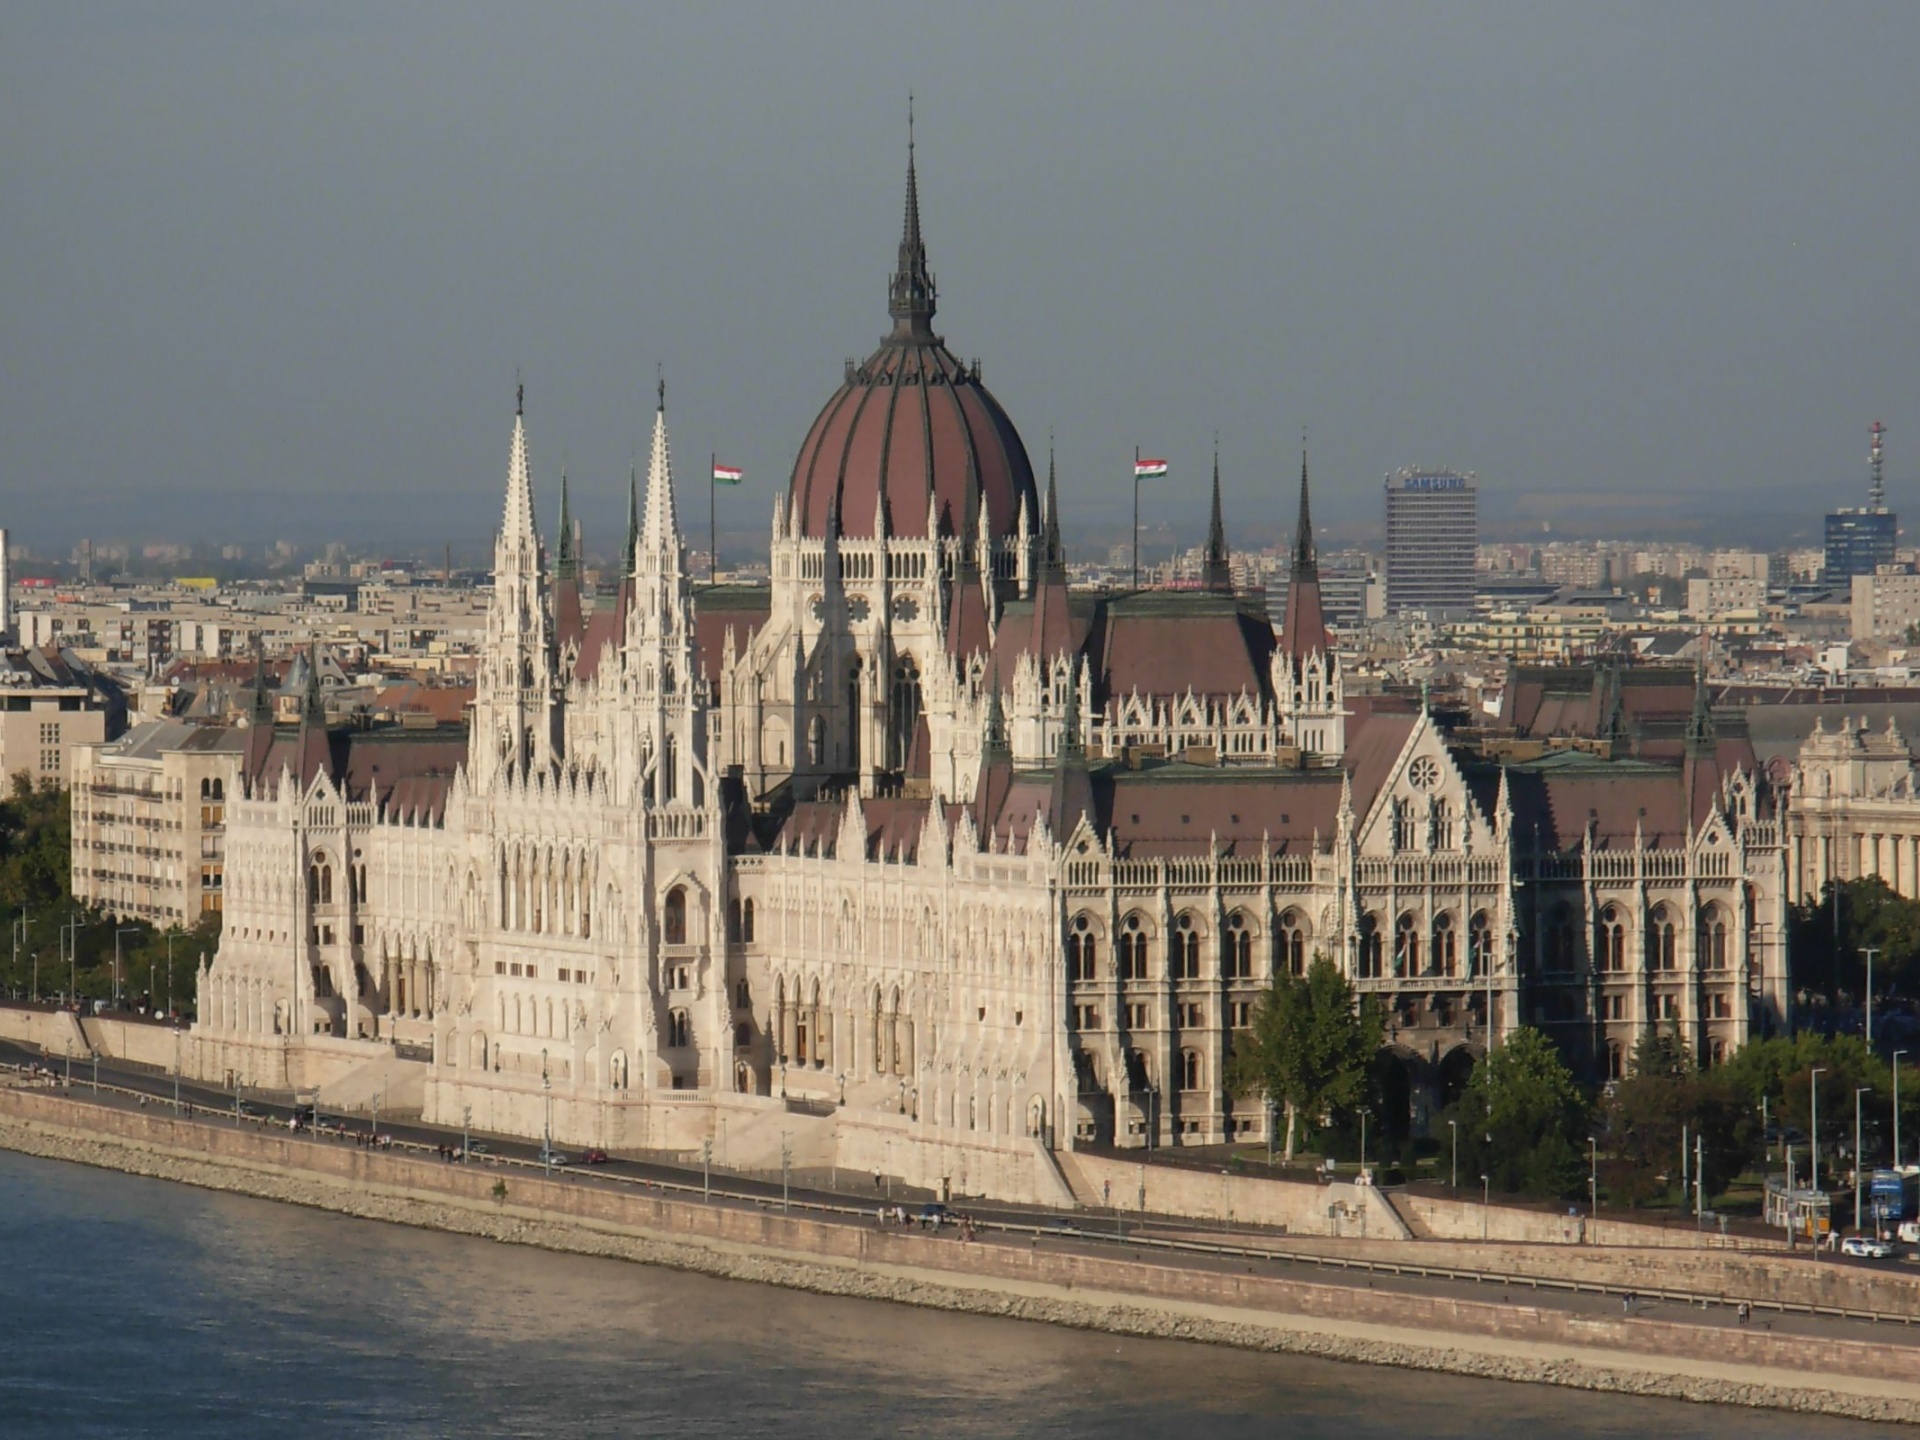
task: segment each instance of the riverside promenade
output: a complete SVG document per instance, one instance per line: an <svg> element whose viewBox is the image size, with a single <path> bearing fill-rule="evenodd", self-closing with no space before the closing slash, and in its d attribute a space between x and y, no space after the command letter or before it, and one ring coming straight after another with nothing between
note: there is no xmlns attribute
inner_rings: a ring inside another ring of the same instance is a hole
<svg viewBox="0 0 1920 1440"><path fill-rule="evenodd" d="M1608 1297L1460 1283L1442 1278L1337 1272L1304 1274L1293 1256L1180 1252L1096 1241L1075 1230L983 1225L974 1239L877 1224L871 1208L784 1214L777 1200L706 1199L577 1172L549 1177L526 1165L457 1165L434 1156L313 1139L209 1114L185 1116L128 1098L19 1083L0 1089L0 1147L372 1219L800 1289L1135 1335L1181 1339L1511 1380L1920 1425L1920 1329L1803 1317L1741 1327L1720 1311L1670 1303L1623 1314Z"/></svg>

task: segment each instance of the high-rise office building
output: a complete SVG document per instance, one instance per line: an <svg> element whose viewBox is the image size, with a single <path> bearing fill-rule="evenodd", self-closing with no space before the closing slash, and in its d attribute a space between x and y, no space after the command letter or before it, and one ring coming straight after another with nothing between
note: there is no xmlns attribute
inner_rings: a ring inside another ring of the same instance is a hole
<svg viewBox="0 0 1920 1440"><path fill-rule="evenodd" d="M1409 468L1385 477L1388 613L1419 611L1434 613L1469 611L1473 606L1478 537L1476 480L1474 474Z"/></svg>
<svg viewBox="0 0 1920 1440"><path fill-rule="evenodd" d="M1870 473L1869 504L1863 509L1841 509L1827 514L1825 521L1825 580L1830 584L1845 585L1853 576L1872 575L1879 566L1894 563L1898 530L1897 517L1886 507L1884 475L1884 426L1876 420L1870 428Z"/></svg>
<svg viewBox="0 0 1920 1440"><path fill-rule="evenodd" d="M1840 509L1825 516L1825 578L1830 584L1844 585L1854 576L1875 574L1877 567L1894 561L1897 542L1897 516L1885 509Z"/></svg>

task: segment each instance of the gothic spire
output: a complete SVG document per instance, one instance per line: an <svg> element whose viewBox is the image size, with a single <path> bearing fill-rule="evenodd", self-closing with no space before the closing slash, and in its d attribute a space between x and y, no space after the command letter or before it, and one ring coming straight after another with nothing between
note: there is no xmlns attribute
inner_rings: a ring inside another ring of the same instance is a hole
<svg viewBox="0 0 1920 1440"><path fill-rule="evenodd" d="M996 663L987 675L988 704L983 741L983 753L989 757L1004 757L1010 753L1005 714L1001 696L999 671Z"/></svg>
<svg viewBox="0 0 1920 1440"><path fill-rule="evenodd" d="M653 431L643 531L645 546L651 550L677 546L679 534L673 488L670 453L664 411L664 380L660 385L660 398Z"/></svg>
<svg viewBox="0 0 1920 1440"><path fill-rule="evenodd" d="M1064 566L1064 554L1059 527L1055 457L1053 447L1050 439L1047 489L1042 530L1041 556L1042 566L1050 571Z"/></svg>
<svg viewBox="0 0 1920 1440"><path fill-rule="evenodd" d="M909 108L909 152L904 219L896 269L889 285L889 312L895 323L889 339L901 343L918 343L934 339L931 324L936 307L936 285L927 265L927 258L921 230L911 100Z"/></svg>
<svg viewBox="0 0 1920 1440"><path fill-rule="evenodd" d="M572 521L570 513L567 475L563 464L560 480L560 503L555 572L558 579L572 579L576 577L578 558L575 548Z"/></svg>
<svg viewBox="0 0 1920 1440"><path fill-rule="evenodd" d="M1222 513L1218 446L1216 441L1213 460L1211 507L1208 537L1205 551L1202 583L1206 589L1216 591L1230 591L1232 587L1229 554L1225 537Z"/></svg>
<svg viewBox="0 0 1920 1440"><path fill-rule="evenodd" d="M638 499L637 463L630 470L629 504L623 556L623 575L630 579L634 572L634 559L640 533Z"/></svg>
<svg viewBox="0 0 1920 1440"><path fill-rule="evenodd" d="M1303 443L1299 506L1292 570L1292 578L1296 580L1317 580L1317 560L1310 511L1307 452Z"/></svg>
<svg viewBox="0 0 1920 1440"><path fill-rule="evenodd" d="M504 507L501 541L509 545L529 544L537 547L538 536L534 505L528 448L524 419L524 385L517 386L515 419L510 449L509 475Z"/></svg>

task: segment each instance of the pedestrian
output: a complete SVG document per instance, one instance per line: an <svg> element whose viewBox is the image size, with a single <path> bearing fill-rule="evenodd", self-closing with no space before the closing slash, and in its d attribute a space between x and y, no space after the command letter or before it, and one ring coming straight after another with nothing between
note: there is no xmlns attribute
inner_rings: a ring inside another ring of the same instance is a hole
<svg viewBox="0 0 1920 1440"><path fill-rule="evenodd" d="M1740 1326L1745 1327L1750 1323L1751 1308L1749 1303L1743 1300L1738 1307L1738 1322Z"/></svg>

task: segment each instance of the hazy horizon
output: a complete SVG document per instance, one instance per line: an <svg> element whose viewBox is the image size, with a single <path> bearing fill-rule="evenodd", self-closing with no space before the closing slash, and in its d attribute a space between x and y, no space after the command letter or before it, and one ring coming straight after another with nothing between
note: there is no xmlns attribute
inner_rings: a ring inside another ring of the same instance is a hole
<svg viewBox="0 0 1920 1440"><path fill-rule="evenodd" d="M1889 504L1914 511L1916 304L1906 270L1917 200L1903 176L1920 109L1911 81L1920 14L1905 6L1332 7L1020 7L549 6L281 6L191 3L106 10L28 3L0 16L0 153L10 180L0 239L7 265L4 526L38 550L95 539L327 540L473 549L496 522L516 370L524 377L542 521L551 526L563 458L594 549L619 533L629 464L646 436L656 364L665 365L683 519L702 544L708 452L748 470L748 484L722 497L721 529L762 547L772 503L813 414L885 328L884 287L899 229L907 90L915 91L923 206L944 335L983 369L1041 466L1053 434L1069 536L1125 531L1134 445L1173 461L1173 482L1143 491L1143 518L1189 533L1217 431L1231 535L1252 547L1286 534L1303 427L1311 438L1316 512L1336 538L1378 530L1382 473L1412 463L1476 470L1488 537L1517 537L1554 510L1616 519L1611 531L1747 545L1813 543L1822 509L1865 500L1867 424L1887 422Z"/></svg>

